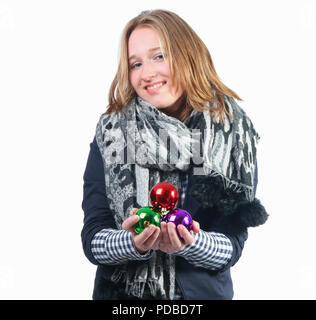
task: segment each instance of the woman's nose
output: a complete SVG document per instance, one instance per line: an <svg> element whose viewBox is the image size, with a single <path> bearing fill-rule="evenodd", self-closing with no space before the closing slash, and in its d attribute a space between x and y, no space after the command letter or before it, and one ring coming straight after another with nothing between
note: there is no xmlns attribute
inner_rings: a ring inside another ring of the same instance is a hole
<svg viewBox="0 0 316 320"><path fill-rule="evenodd" d="M144 63L142 72L142 76L143 80L148 81L149 81L157 75L157 73L154 66L149 62L145 63Z"/></svg>

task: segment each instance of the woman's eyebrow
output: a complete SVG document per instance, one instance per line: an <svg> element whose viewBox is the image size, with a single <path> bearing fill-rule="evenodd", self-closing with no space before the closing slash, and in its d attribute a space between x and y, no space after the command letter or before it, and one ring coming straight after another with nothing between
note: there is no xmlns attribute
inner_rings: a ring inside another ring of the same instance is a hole
<svg viewBox="0 0 316 320"><path fill-rule="evenodd" d="M162 48L158 47L154 47L156 48L152 48L148 50L148 52L152 52ZM130 60L134 58L138 58L137 55L133 55L131 56L130 56L128 60Z"/></svg>

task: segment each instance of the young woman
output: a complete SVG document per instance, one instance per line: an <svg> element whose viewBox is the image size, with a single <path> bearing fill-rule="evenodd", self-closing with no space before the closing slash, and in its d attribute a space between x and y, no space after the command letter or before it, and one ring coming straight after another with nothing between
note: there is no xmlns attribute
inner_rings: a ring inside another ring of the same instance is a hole
<svg viewBox="0 0 316 320"><path fill-rule="evenodd" d="M118 69L110 90L108 107L98 122L84 175L84 195L82 206L85 214L82 235L83 248L88 259L98 266L92 299L233 299L233 290L230 269L240 258L247 235L247 228L264 224L268 214L255 196L257 176L256 145L259 137L250 120L234 99L241 100L236 93L223 84L216 73L209 51L201 40L188 24L176 14L165 10L144 11L129 22L125 28L122 36ZM182 224L176 228L173 223L162 222L160 227L150 226L137 235L132 227L140 218L133 214L139 207L150 206L149 193L152 187L159 182L169 182L178 189L180 196L177 206L190 212L194 220L191 233Z"/></svg>

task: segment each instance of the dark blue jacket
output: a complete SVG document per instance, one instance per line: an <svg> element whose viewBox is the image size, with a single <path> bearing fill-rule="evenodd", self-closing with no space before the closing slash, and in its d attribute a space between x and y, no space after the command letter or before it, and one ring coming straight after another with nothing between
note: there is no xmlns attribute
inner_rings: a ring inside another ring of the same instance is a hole
<svg viewBox="0 0 316 320"><path fill-rule="evenodd" d="M93 299L128 299L117 293L117 285L112 283L110 279L115 267L107 265L102 265L95 260L91 251L91 242L94 235L103 228L117 228L107 201L105 186L103 160L95 139L90 145L90 151L84 175L84 190L82 206L84 213L84 225L81 233L83 248L85 254L89 261L98 266L96 274L93 296ZM240 257L246 240L248 235L247 228L242 228L237 232L229 233L225 233L230 240L233 246L233 253L232 258L226 267L219 271L213 271L200 267L194 266L181 257L176 257L176 281L182 292L184 299L189 300L199 299L203 300L224 299L233 299L233 286L230 271L230 267L236 263ZM183 208L192 214L193 219L199 222L201 227L205 231L221 231L216 229L216 221L212 220L210 213L207 208L202 208L198 202L187 192ZM187 190L190 190L190 177Z"/></svg>

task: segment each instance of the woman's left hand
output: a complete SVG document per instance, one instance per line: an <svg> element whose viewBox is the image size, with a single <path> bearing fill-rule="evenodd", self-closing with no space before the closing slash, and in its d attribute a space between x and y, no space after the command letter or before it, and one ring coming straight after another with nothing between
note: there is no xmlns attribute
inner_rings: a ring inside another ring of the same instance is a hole
<svg viewBox="0 0 316 320"><path fill-rule="evenodd" d="M183 250L186 246L193 243L195 239L193 232L197 233L200 231L200 227L199 222L193 221L193 227L192 231L188 231L185 226L181 225L181 224L177 226L178 232L182 235L183 239L180 239L178 235L176 230L176 226L171 222L167 223L162 221L160 227L161 231L156 243L155 249L158 249L166 253L170 253Z"/></svg>

